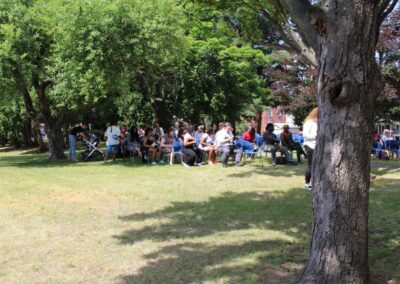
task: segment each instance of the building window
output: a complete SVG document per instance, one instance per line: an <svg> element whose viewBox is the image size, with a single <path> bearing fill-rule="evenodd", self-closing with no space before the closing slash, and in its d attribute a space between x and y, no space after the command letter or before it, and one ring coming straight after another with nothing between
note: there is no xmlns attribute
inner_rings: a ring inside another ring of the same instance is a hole
<svg viewBox="0 0 400 284"><path fill-rule="evenodd" d="M267 110L268 116L269 118L273 118L273 113L271 108Z"/></svg>

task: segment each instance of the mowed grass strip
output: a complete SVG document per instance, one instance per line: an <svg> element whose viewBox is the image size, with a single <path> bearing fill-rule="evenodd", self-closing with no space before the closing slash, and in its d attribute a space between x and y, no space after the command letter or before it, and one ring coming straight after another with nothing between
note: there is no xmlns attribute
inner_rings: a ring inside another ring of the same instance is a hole
<svg viewBox="0 0 400 284"><path fill-rule="evenodd" d="M71 164L66 162L49 163L44 155L32 155L21 152L8 152L0 154L0 283L216 283L291 283L306 261L310 242L311 220L311 194L303 189L303 166L251 166L224 169L220 167L185 168L180 166L148 166L134 161L120 161L115 164L104 164L100 162ZM370 214L370 259L373 282L378 283L392 279L400 280L400 171L387 169L373 169L377 177L371 189Z"/></svg>

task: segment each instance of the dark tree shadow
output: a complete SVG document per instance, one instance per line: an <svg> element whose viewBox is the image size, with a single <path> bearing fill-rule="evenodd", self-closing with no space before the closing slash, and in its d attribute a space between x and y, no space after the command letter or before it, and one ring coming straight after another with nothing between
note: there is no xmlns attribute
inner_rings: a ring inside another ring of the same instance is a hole
<svg viewBox="0 0 400 284"><path fill-rule="evenodd" d="M372 188L370 193L369 224L369 246L370 264L372 279L371 283L386 283L390 280L400 281L400 175L399 178L377 178L372 184Z"/></svg>
<svg viewBox="0 0 400 284"><path fill-rule="evenodd" d="M302 164L294 166L290 165L284 165L272 166L268 164L263 166L256 165L258 166L246 166L246 170L241 172L228 175L228 177L233 178L246 178L261 175L279 177L285 177L300 176L304 174L304 167Z"/></svg>
<svg viewBox="0 0 400 284"><path fill-rule="evenodd" d="M43 168L62 167L74 167L81 166L81 163L72 163L66 160L58 161L49 161L48 154L36 154L32 155L22 154L24 155L6 156L0 156L0 167L16 167L20 168L39 167Z"/></svg>
<svg viewBox="0 0 400 284"><path fill-rule="evenodd" d="M167 219L172 221L160 225L146 226L137 230L129 230L115 237L123 244L131 244L148 239L160 241L172 239L200 237L220 232L252 228L261 228L276 230L288 233L299 227L304 229L311 220L311 195L299 188L283 193L278 191L261 193L255 192L236 193L228 192L203 202L176 202L164 209L150 213L141 213L118 217L123 221L129 221L142 222L149 219ZM301 236L297 232L296 237Z"/></svg>
<svg viewBox="0 0 400 284"><path fill-rule="evenodd" d="M114 236L123 245L134 244L141 241L150 240L159 242L168 241L185 241L176 245L167 246L156 252L144 256L149 260L150 264L133 275L122 275L119 281L126 283L198 283L206 282L215 283L220 277L227 276L232 283L278 283L278 280L291 279L302 266L307 256L311 218L311 195L300 188L295 188L285 192L270 192L260 193L256 192L238 193L228 192L203 202L177 202L161 210L150 213L133 214L119 217L123 222L142 222L152 219L168 219L168 223L164 222L158 225L148 226L135 230L127 230L120 235ZM188 242L187 240L221 233L253 228L278 231L284 235L297 239L295 243L282 239L276 239L265 241L245 241L241 244L227 245L210 245ZM220 265L225 262L249 255L257 253L263 256L258 258L256 264L227 266Z"/></svg>
<svg viewBox="0 0 400 284"><path fill-rule="evenodd" d="M229 277L229 283L269 283L269 284L281 282L289 283L293 278L293 274L297 272L301 266L296 264L305 262L304 249L298 246L291 244L284 244L278 241L249 241L244 244L238 245L229 245L211 246L203 244L184 243L165 247L155 253L144 255L151 263L142 269L135 275L125 275L120 277L117 281L124 283L147 284L154 283L172 283L176 284L199 283L205 282L210 283L217 283L217 280L222 277ZM263 254L258 259L257 264L239 265L219 265L223 262L234 260L239 257L254 254L254 253ZM267 258L274 259L275 263L280 263L281 267L277 268L272 265L264 265ZM293 259L285 259L285 255L293 255L296 259L294 263ZM276 252L276 247L283 248Z"/></svg>
<svg viewBox="0 0 400 284"><path fill-rule="evenodd" d="M134 214L120 217L123 222L142 222L160 219L168 220L157 225L148 225L138 229L125 231L115 237L123 245L130 245L141 241L172 242L171 244L145 256L148 260L148 264L132 275L122 275L116 280L125 283L217 283L221 278L229 279L229 283L292 283L306 261L309 249L311 216L311 194L299 188L294 188L284 192L250 192L240 193L228 192L203 202L176 202L164 209L149 213ZM385 283L391 279L399 279L400 258L399 235L400 237L399 190L394 194L395 187L382 183L374 185L371 192L370 231L371 283ZM250 240L237 244L228 244L233 240L228 237L226 244L206 244L197 242L196 238L206 237L217 234L223 238L225 232L255 228L266 231L273 230L296 239L296 242L289 242L282 239L264 240L258 241ZM253 254L261 255L254 264L223 265L229 262ZM388 181L400 184L398 180Z"/></svg>

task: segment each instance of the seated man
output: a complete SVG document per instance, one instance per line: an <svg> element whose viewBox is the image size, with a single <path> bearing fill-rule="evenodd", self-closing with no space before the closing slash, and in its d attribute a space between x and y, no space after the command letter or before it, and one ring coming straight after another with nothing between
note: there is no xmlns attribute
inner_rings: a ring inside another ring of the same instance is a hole
<svg viewBox="0 0 400 284"><path fill-rule="evenodd" d="M275 166L276 164L276 152L280 150L285 157L288 163L294 164L293 163L292 156L291 156L286 148L280 145L276 135L272 132L274 132L274 126L272 123L268 123L266 127L266 130L263 135L263 140L264 138L265 144L264 151L269 152L271 152L272 156L272 165Z"/></svg>
<svg viewBox="0 0 400 284"><path fill-rule="evenodd" d="M295 150L297 154L297 159L300 164L301 161L301 155L304 155L306 158L306 155L300 143L293 140L292 134L289 130L289 126L288 125L284 125L283 128L284 129L280 136L282 146L286 148L291 151Z"/></svg>
<svg viewBox="0 0 400 284"><path fill-rule="evenodd" d="M222 155L221 159L222 165L223 167L227 167L227 163L230 155L235 156L235 166L238 167L242 166L241 161L242 154L242 150L236 146L234 142L235 138L233 134L232 133L232 127L230 123L225 123L222 129L217 132L215 140L217 148L217 149L221 154Z"/></svg>

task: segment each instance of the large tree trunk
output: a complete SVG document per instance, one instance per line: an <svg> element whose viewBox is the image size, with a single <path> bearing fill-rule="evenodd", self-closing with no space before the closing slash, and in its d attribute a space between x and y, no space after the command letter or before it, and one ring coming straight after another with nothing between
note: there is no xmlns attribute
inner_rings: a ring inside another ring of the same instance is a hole
<svg viewBox="0 0 400 284"><path fill-rule="evenodd" d="M49 158L51 160L62 160L66 159L64 152L64 136L62 130L62 125L58 119L54 118L52 114L50 109L50 105L46 97L45 90L46 92L46 84L41 84L43 85L36 84L35 88L39 101L39 106L42 117L43 117L47 132L47 136L49 141L49 149L50 153Z"/></svg>
<svg viewBox="0 0 400 284"><path fill-rule="evenodd" d="M28 117L26 117L24 123L24 127L23 136L24 144L26 147L30 147L34 146L33 140L32 129L32 122L30 118Z"/></svg>
<svg viewBox="0 0 400 284"><path fill-rule="evenodd" d="M368 205L370 178L370 162L371 139L373 131L374 104L379 93L380 83L380 76L375 60L375 48L378 34L377 13L377 1L364 0L362 1L338 1L334 7L323 7L326 13L326 19L316 21L316 27L319 31L319 64L318 103L319 109L318 134L313 175L313 221L310 260L302 275L297 279L297 283L369 283L368 250Z"/></svg>
<svg viewBox="0 0 400 284"><path fill-rule="evenodd" d="M50 154L49 159L54 161L55 160L61 160L66 159L66 157L64 153L64 147L65 145L63 132L61 126L53 122L49 122L51 123L46 124L47 135L49 142L49 150Z"/></svg>

